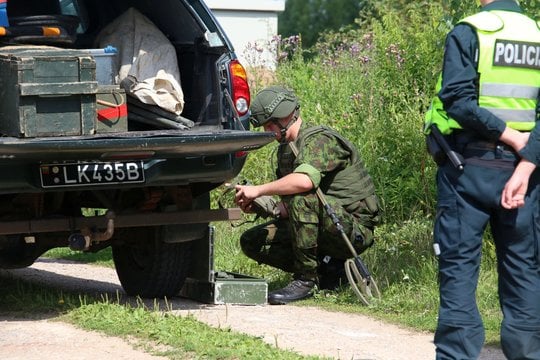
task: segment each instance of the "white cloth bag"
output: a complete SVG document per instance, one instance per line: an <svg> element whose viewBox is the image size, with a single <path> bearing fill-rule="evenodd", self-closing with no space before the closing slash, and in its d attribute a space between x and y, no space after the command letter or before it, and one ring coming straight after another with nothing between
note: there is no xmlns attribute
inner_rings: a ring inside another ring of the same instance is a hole
<svg viewBox="0 0 540 360"><path fill-rule="evenodd" d="M117 60L118 80L121 86L130 94L144 103L156 105L179 116L184 108L184 97L180 82L180 73L175 49L165 36L149 19L134 8L131 8L105 27L98 36L97 42L99 47L104 47L111 45L117 48L118 52Z"/></svg>

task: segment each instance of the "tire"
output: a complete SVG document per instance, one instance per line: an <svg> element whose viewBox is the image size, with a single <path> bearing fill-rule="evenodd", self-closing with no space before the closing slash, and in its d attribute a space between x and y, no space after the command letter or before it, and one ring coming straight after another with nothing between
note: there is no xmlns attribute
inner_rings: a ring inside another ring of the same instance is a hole
<svg viewBox="0 0 540 360"><path fill-rule="evenodd" d="M167 225L147 228L130 229L131 240L112 246L113 258L118 276L123 288L128 295L146 298L159 298L177 296L185 281L190 264L193 241L176 243L166 243L162 241L162 237L167 231Z"/></svg>
<svg viewBox="0 0 540 360"><path fill-rule="evenodd" d="M43 248L34 243L26 244L22 235L2 235L0 238L0 269L11 269L24 268L32 265L39 256L48 249Z"/></svg>

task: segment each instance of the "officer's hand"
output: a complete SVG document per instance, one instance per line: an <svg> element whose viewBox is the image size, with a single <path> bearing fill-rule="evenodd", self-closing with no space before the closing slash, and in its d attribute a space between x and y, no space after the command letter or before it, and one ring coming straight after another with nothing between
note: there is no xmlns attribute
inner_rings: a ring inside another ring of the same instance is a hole
<svg viewBox="0 0 540 360"><path fill-rule="evenodd" d="M527 192L529 179L536 166L532 163L526 160L521 160L511 177L506 184L501 195L501 205L507 209L514 209L525 206L525 196Z"/></svg>
<svg viewBox="0 0 540 360"><path fill-rule="evenodd" d="M515 146L514 147L515 150L519 152L520 151L527 145L530 135L530 132L519 132L519 134L517 137L517 142Z"/></svg>
<svg viewBox="0 0 540 360"><path fill-rule="evenodd" d="M501 135L500 138L501 141L510 146L517 152L521 151L526 145L530 136L530 132L522 132L506 127L506 128Z"/></svg>

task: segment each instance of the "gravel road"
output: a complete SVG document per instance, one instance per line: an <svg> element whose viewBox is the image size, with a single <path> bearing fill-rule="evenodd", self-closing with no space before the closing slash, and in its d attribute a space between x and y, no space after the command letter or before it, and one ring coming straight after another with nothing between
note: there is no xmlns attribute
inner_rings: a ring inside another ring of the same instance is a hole
<svg viewBox="0 0 540 360"><path fill-rule="evenodd" d="M169 302L173 313L180 315L192 314L199 320L212 326L230 329L259 337L270 344L295 351L301 354L326 356L336 359L359 360L413 360L434 358L434 347L431 333L418 333L361 315L324 311L314 307L294 306L265 306L209 305L182 298L176 298ZM0 319L0 359L95 359L102 358L125 359L161 359L147 354L127 341L77 329L70 325L49 319L23 320L6 317ZM40 259L30 268L13 270L0 270L0 282L3 277L21 278L54 286L60 289L92 294L123 292L113 269L61 260ZM480 360L505 360L499 349L484 348Z"/></svg>

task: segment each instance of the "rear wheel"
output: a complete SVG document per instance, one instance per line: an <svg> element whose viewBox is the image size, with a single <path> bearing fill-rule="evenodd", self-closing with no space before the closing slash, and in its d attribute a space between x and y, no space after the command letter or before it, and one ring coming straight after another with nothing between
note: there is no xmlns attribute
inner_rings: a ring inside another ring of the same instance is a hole
<svg viewBox="0 0 540 360"><path fill-rule="evenodd" d="M124 289L128 295L152 298L172 297L178 294L185 281L190 264L193 241L174 243L167 243L162 240L171 229L167 226L158 226L154 227L128 229L130 238L123 242L112 246L114 262L119 279Z"/></svg>
<svg viewBox="0 0 540 360"><path fill-rule="evenodd" d="M26 242L24 235L12 234L14 235L0 235L0 268L4 269L17 268L22 268L30 266L34 263L37 258L53 246L45 241L39 241L45 238L44 234L40 237L38 241Z"/></svg>

